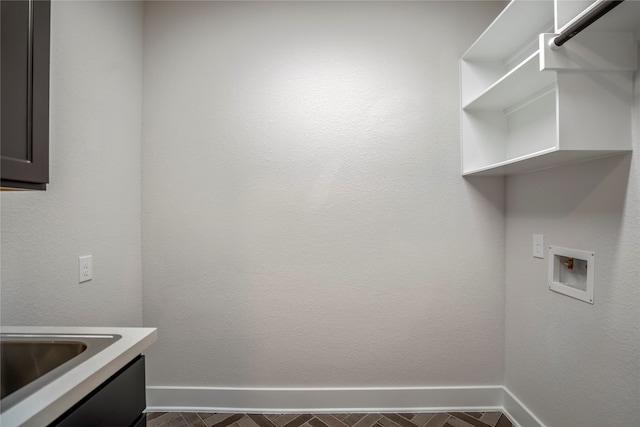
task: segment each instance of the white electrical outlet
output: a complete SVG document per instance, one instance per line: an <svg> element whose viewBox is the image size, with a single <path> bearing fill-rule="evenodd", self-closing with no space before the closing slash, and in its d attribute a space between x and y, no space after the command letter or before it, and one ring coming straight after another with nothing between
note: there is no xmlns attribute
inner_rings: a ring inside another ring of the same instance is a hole
<svg viewBox="0 0 640 427"><path fill-rule="evenodd" d="M92 258L91 254L86 256L80 256L78 259L79 262L78 267L78 271L79 277L78 275L79 284L87 281L92 280Z"/></svg>
<svg viewBox="0 0 640 427"><path fill-rule="evenodd" d="M544 250L543 235L539 235L535 234L533 236L533 257L538 258L544 259Z"/></svg>

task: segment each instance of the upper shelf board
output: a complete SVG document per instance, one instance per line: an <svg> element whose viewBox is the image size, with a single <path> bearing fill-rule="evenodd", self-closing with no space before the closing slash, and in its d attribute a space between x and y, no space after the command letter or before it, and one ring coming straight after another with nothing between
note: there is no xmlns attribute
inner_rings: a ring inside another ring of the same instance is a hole
<svg viewBox="0 0 640 427"><path fill-rule="evenodd" d="M512 0L494 21L467 51L461 58L468 61L478 60L485 61L502 61L509 57L531 39L531 35L541 33L554 22L554 4L552 0Z"/></svg>

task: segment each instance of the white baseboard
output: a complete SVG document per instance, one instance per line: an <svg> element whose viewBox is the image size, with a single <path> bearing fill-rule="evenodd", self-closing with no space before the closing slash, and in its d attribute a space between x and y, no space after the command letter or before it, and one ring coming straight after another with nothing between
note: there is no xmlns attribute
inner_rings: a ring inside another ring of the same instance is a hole
<svg viewBox="0 0 640 427"><path fill-rule="evenodd" d="M400 388L242 388L147 386L147 412L187 412L276 413L400 412L503 411L517 427L546 427L512 392L502 386L411 387Z"/></svg>
<svg viewBox="0 0 640 427"><path fill-rule="evenodd" d="M504 391L503 386L429 387L386 388L237 388L148 386L147 391L147 412L179 411L263 413L390 412L429 412L502 410Z"/></svg>
<svg viewBox="0 0 640 427"><path fill-rule="evenodd" d="M545 427L541 420L538 419L533 412L529 410L529 408L505 387L504 390L503 411L517 426L515 427Z"/></svg>

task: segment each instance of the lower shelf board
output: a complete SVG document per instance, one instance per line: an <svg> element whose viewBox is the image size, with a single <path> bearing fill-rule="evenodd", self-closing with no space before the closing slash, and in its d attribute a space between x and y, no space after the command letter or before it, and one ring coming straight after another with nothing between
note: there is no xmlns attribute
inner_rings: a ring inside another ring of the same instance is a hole
<svg viewBox="0 0 640 427"><path fill-rule="evenodd" d="M630 154L631 150L565 150L549 149L543 151L477 168L464 169L462 175L465 176L483 176L510 175L535 171L579 162L616 155Z"/></svg>

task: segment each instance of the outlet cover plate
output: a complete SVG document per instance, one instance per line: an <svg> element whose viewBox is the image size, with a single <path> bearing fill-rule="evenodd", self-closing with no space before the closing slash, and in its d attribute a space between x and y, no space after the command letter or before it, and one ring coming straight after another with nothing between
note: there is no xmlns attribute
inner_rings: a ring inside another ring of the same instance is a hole
<svg viewBox="0 0 640 427"><path fill-rule="evenodd" d="M78 259L78 279L79 283L81 283L92 280L92 255L87 255L85 256L80 256Z"/></svg>
<svg viewBox="0 0 640 427"><path fill-rule="evenodd" d="M533 236L533 257L537 258L544 259L544 244L543 235L535 234Z"/></svg>

